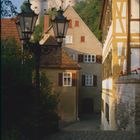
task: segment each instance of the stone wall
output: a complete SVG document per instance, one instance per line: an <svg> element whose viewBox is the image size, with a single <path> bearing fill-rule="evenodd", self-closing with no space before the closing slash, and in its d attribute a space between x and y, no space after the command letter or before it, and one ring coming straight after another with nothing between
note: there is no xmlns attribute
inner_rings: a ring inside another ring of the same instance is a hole
<svg viewBox="0 0 140 140"><path fill-rule="evenodd" d="M130 131L136 133L140 132L140 75L129 75L131 76L126 76L120 77L116 83L117 92L116 93L116 97L117 101L116 106L116 121L118 129L121 130Z"/></svg>

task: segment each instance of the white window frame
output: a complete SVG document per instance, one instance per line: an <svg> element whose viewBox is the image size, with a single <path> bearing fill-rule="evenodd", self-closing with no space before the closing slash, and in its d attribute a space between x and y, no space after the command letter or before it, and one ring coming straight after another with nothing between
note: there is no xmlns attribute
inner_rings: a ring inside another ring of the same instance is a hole
<svg viewBox="0 0 140 140"><path fill-rule="evenodd" d="M66 35L65 40L65 44L72 44L73 42L73 36L71 35Z"/></svg>
<svg viewBox="0 0 140 140"><path fill-rule="evenodd" d="M96 55L84 55L84 62L87 63L95 63L96 61Z"/></svg>
<svg viewBox="0 0 140 140"><path fill-rule="evenodd" d="M69 56L74 60L76 60L76 54L70 54Z"/></svg>
<svg viewBox="0 0 140 140"><path fill-rule="evenodd" d="M85 74L85 86L93 86L93 75L91 74Z"/></svg>
<svg viewBox="0 0 140 140"><path fill-rule="evenodd" d="M63 86L72 86L72 73L70 72L63 72ZM66 79L66 83L65 81Z"/></svg>

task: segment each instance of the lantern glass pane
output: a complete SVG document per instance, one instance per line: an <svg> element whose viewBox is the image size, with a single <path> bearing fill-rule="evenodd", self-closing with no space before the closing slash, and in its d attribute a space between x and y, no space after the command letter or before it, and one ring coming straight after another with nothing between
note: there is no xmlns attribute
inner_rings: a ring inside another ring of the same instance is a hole
<svg viewBox="0 0 140 140"><path fill-rule="evenodd" d="M38 16L37 15L33 17L32 20L32 27L31 31L33 32L35 28L36 23Z"/></svg>
<svg viewBox="0 0 140 140"><path fill-rule="evenodd" d="M64 33L64 38L66 35L69 24L69 21L67 20L65 24Z"/></svg>
<svg viewBox="0 0 140 140"><path fill-rule="evenodd" d="M16 25L20 39L23 39L23 35L20 27L20 23L18 22L17 21Z"/></svg>
<svg viewBox="0 0 140 140"><path fill-rule="evenodd" d="M32 27L32 17L24 17L25 23L25 32L31 32L32 30L31 31Z"/></svg>
<svg viewBox="0 0 140 140"><path fill-rule="evenodd" d="M24 32L25 30L25 25L24 16L20 16L19 19L19 23L21 30L21 32Z"/></svg>
<svg viewBox="0 0 140 140"><path fill-rule="evenodd" d="M58 36L63 38L64 36L64 27L65 23L61 22L62 23L58 23Z"/></svg>

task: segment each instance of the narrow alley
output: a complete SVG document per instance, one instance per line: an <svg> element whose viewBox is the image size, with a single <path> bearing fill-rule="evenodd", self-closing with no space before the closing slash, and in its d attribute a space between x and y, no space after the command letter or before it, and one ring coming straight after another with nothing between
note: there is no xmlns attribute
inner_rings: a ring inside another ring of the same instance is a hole
<svg viewBox="0 0 140 140"><path fill-rule="evenodd" d="M129 132L109 131L102 131L100 128L100 116L98 115L94 116L86 116L82 117L79 121L68 125L63 128L58 132L49 136L44 138L43 140L140 140L140 135L135 135Z"/></svg>

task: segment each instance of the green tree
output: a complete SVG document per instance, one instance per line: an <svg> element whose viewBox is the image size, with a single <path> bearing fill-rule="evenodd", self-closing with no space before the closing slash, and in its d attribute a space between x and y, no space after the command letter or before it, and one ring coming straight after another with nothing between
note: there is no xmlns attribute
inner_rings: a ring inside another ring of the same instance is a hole
<svg viewBox="0 0 140 140"><path fill-rule="evenodd" d="M100 41L101 37L101 31L99 29L100 12L101 10L101 0L84 0L86 1L81 1L74 6L76 7L74 7L77 12L88 26L95 35Z"/></svg>
<svg viewBox="0 0 140 140"><path fill-rule="evenodd" d="M1 50L2 54L1 57L2 63L1 67L2 67L1 71L2 81L1 85L2 89L2 120L3 124L2 125L3 133L5 140L17 140L21 139L21 135L25 134L24 135L33 139L37 138L39 139L42 136L48 134L57 130L58 128L58 118L56 110L57 110L58 96L58 95L53 92L53 88L51 84L47 78L42 72L41 75L41 86L40 99L36 95L35 88L32 83L32 75L34 68L34 58L32 58L26 57L26 62L25 60L23 65L20 60L22 60L20 47L16 42L14 38L8 38L5 42L5 40L1 42ZM39 137L35 134L39 134L40 131L40 133ZM39 105L38 103L39 100Z"/></svg>
<svg viewBox="0 0 140 140"><path fill-rule="evenodd" d="M12 0L1 0L0 3L1 7L0 14L1 12L1 17L11 17L17 14L17 10L16 12L17 8L17 7L13 5L14 4L10 1Z"/></svg>

